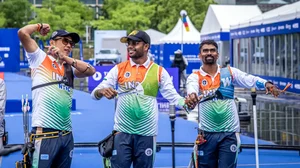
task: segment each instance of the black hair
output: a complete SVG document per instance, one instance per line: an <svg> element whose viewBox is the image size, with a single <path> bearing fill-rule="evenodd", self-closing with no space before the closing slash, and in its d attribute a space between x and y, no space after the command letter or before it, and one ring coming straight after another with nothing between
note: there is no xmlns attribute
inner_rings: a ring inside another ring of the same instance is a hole
<svg viewBox="0 0 300 168"><path fill-rule="evenodd" d="M214 45L218 51L218 46L216 42L213 40L205 40L203 41L202 41L199 47L200 53L201 51L201 47L202 49L203 45Z"/></svg>

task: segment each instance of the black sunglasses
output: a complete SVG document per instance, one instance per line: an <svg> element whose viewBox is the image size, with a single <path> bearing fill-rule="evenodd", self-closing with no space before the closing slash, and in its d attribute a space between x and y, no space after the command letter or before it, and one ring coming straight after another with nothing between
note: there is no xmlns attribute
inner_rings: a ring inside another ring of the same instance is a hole
<svg viewBox="0 0 300 168"><path fill-rule="evenodd" d="M65 45L70 44L73 49L75 47L75 43L73 41L66 38L57 38L53 40L56 40L54 41L62 39L62 43Z"/></svg>

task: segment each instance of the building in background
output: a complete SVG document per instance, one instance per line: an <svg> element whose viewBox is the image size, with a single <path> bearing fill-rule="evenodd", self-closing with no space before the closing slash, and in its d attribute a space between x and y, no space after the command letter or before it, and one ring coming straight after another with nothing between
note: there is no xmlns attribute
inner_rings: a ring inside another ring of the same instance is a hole
<svg viewBox="0 0 300 168"><path fill-rule="evenodd" d="M262 14L258 6L256 5L210 5L208 10L204 21L202 27L200 34L201 34L201 40L213 39L218 43L219 49L220 57L217 62L221 65L225 65L229 62L230 54L230 25L235 25L246 20L248 20L254 17Z"/></svg>
<svg viewBox="0 0 300 168"><path fill-rule="evenodd" d="M257 4L257 0L215 0L216 3L222 5L253 5Z"/></svg>
<svg viewBox="0 0 300 168"><path fill-rule="evenodd" d="M300 0L215 0L216 3L220 5L258 5L260 9L263 13L279 7L287 4L292 3L299 1Z"/></svg>
<svg viewBox="0 0 300 168"><path fill-rule="evenodd" d="M261 15L250 19L235 25L232 25L230 29L231 49L231 65L232 65L248 73L263 76L267 79L273 81L273 83L283 89L288 82L292 84L290 90L297 93L300 93L300 21L300 2L296 2L296 3L285 5L264 13Z"/></svg>

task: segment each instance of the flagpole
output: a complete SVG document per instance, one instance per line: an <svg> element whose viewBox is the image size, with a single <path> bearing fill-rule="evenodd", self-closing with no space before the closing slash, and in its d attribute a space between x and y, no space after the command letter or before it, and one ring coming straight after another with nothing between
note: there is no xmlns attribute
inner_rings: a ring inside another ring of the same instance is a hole
<svg viewBox="0 0 300 168"><path fill-rule="evenodd" d="M183 54L183 30L184 32L183 28L184 29L183 23L184 25L183 21L184 17L188 16L187 15L187 12L185 10L181 10L180 13L182 22L181 27L181 50Z"/></svg>
<svg viewBox="0 0 300 168"><path fill-rule="evenodd" d="M183 24L181 24L181 28L182 26L181 31L181 50L183 54Z"/></svg>

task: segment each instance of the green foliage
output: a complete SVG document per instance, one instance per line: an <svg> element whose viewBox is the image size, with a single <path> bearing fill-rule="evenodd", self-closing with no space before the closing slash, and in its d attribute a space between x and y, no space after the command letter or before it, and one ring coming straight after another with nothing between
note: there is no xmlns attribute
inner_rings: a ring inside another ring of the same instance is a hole
<svg viewBox="0 0 300 168"><path fill-rule="evenodd" d="M6 22L5 16L3 12L2 14L0 11L0 29L2 26L3 28Z"/></svg>
<svg viewBox="0 0 300 168"><path fill-rule="evenodd" d="M99 20L92 22L92 26L98 29L103 30L115 29L119 30L121 29L126 30L129 32L135 29L144 29L152 28L160 31L166 33L170 32L177 22L180 17L180 10L186 10L190 19L198 30L200 30L204 20L209 5L215 2L212 0L150 0L150 2L146 3L142 0L104 0L101 16Z"/></svg>
<svg viewBox="0 0 300 168"><path fill-rule="evenodd" d="M214 3L214 1L212 0L174 0L170 1L166 0L150 0L150 4L155 6L154 16L151 19L151 28L167 33L168 32L170 32L177 22L180 17L180 11L182 10L186 10L188 15L190 19L197 29L198 30L200 31L209 5Z"/></svg>
<svg viewBox="0 0 300 168"><path fill-rule="evenodd" d="M36 14L36 18L29 22L32 23L46 23L50 24L51 28L52 31L60 29L64 29L70 32L75 32L79 34L80 36L84 36L85 34L85 27L86 25L90 25L90 23L94 18L94 13L92 9L77 0L45 0L44 2L43 0L42 8L36 8L34 7L32 8ZM50 34L46 37L44 37L44 39L49 38Z"/></svg>
<svg viewBox="0 0 300 168"><path fill-rule="evenodd" d="M30 17L32 12L30 8L31 5L28 0L7 0L1 3L0 4L0 12L2 13L0 16L0 26L3 27L1 26L8 28L19 28L25 26ZM4 20L3 18L4 15Z"/></svg>
<svg viewBox="0 0 300 168"><path fill-rule="evenodd" d="M100 30L108 30L112 29L117 30L127 30L127 32L131 32L132 30L139 29L144 30L149 28L151 24L151 18L154 14L154 5L147 4L142 0L104 0L104 2L102 10L102 16L97 20L93 22L92 21L92 26Z"/></svg>

